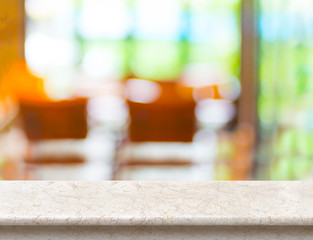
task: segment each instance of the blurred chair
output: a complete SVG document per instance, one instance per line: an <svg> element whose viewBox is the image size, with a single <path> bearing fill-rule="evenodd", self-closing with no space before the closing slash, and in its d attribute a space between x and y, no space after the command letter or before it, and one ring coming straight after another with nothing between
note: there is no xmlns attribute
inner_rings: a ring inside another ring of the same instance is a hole
<svg viewBox="0 0 313 240"><path fill-rule="evenodd" d="M125 88L126 98L129 110L129 124L126 138L123 141L117 152L117 162L119 166L126 165L165 165L170 166L187 165L191 164L192 160L191 154L192 150L191 144L196 130L196 124L195 111L196 103L193 97L193 89L183 85L178 81L153 81L136 78L131 78L125 81Z"/></svg>
<svg viewBox="0 0 313 240"><path fill-rule="evenodd" d="M155 82L139 79L129 79L126 83L127 101L129 108L130 117L129 134L130 141L135 142L191 142L196 129L195 109L196 103L193 98L192 93L192 89L179 84L178 82Z"/></svg>
<svg viewBox="0 0 313 240"><path fill-rule="evenodd" d="M27 137L32 141L48 139L84 139L87 135L87 99L83 98L77 98L72 100L52 101L20 101L20 110L21 116Z"/></svg>

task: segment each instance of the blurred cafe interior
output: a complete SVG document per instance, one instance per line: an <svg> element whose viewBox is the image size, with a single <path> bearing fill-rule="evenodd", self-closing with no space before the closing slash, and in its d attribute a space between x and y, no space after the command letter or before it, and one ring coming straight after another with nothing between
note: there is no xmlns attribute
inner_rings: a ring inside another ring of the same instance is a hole
<svg viewBox="0 0 313 240"><path fill-rule="evenodd" d="M195 181L218 180L299 180L312 178L313 144L313 0L303 0L122 0L0 0L0 179L5 180L174 180Z"/></svg>

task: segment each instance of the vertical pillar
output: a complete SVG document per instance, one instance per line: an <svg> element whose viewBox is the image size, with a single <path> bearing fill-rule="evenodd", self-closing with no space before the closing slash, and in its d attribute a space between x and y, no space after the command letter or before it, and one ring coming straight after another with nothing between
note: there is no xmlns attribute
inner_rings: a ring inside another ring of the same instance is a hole
<svg viewBox="0 0 313 240"><path fill-rule="evenodd" d="M257 0L242 0L241 7L242 16L241 21L241 29L242 33L241 46L241 86L242 90L238 108L238 116L239 124L250 124L256 131L258 123L257 116L258 76L258 43L257 20L257 13L256 4Z"/></svg>
<svg viewBox="0 0 313 240"><path fill-rule="evenodd" d="M241 67L241 94L238 105L238 127L234 137L235 145L235 156L233 160L233 180L247 180L251 178L251 172L253 168L255 157L256 140L258 129L257 104L258 100L258 38L257 15L257 10L256 5L258 0L241 0Z"/></svg>

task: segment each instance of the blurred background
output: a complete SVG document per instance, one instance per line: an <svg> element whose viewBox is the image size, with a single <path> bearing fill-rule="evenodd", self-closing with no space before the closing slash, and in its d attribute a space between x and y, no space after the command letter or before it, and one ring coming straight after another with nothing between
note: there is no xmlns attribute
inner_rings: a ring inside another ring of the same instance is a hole
<svg viewBox="0 0 313 240"><path fill-rule="evenodd" d="M310 179L312 175L313 145L313 2L309 0L289 1L285 0L47 0L0 0L0 178L4 180L244 180L287 180Z"/></svg>

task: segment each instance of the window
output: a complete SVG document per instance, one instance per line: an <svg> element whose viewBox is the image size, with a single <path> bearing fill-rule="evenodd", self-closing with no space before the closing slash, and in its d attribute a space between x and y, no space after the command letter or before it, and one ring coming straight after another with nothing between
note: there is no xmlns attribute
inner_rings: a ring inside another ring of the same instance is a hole
<svg viewBox="0 0 313 240"><path fill-rule="evenodd" d="M17 114L19 108L22 125L15 125L12 137L24 143L18 166L23 166L21 178L38 179L82 179L185 179L197 180L264 179L283 180L308 178L311 173L312 144L311 89L311 31L313 4L308 0L293 2L285 0L270 1L266 0L172 0L25 0L25 57L27 64L15 64L13 60L2 62L0 67L13 64L11 71L2 72L3 83L16 98L6 98L2 92L1 116L7 120L8 111L2 109L11 109L11 115ZM53 165L33 163L33 156L43 159ZM20 53L23 45L20 40L16 51ZM7 154L3 154L3 162L8 162ZM8 134L2 133L3 139L7 139ZM58 176L61 168L64 173Z"/></svg>

